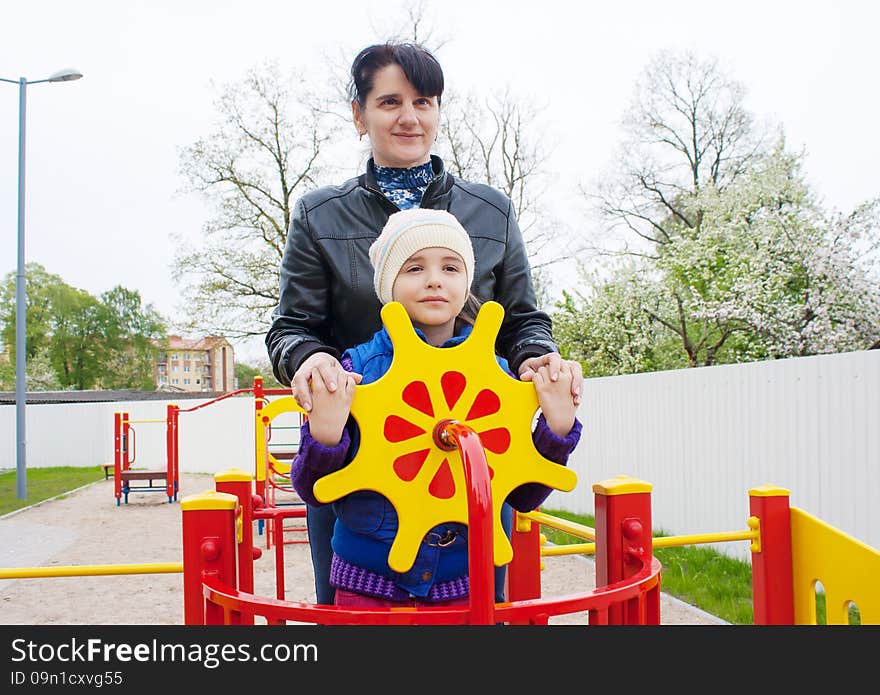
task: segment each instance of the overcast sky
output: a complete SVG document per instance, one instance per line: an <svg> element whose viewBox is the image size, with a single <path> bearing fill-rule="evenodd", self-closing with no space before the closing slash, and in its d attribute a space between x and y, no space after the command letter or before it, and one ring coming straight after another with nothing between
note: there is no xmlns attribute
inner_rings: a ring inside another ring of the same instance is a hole
<svg viewBox="0 0 880 695"><path fill-rule="evenodd" d="M26 258L96 296L118 284L139 291L143 300L171 319L180 314L170 270L173 231L197 240L208 210L197 196L179 194L178 150L211 131L217 85L239 80L249 68L274 58L282 68L317 69L324 55L353 54L362 46L384 38L375 32L404 20L396 0L312 2L233 1L30 0L5 4L0 19L0 78L42 80L61 68L75 67L85 76L77 82L36 84L27 88L27 175ZM880 8L873 2L686 2L682 0L601 3L447 0L429 4L428 19L447 42L439 54L450 87L463 91L509 85L516 94L544 105L548 131L557 144L552 167L565 181L590 180L606 167L620 135L617 125L644 64L660 49L690 49L705 57L717 57L724 70L747 87L746 106L759 117L775 120L784 128L790 148L806 152L806 175L828 208L845 211L880 192L880 140L877 136ZM0 82L0 276L16 269L18 114L18 86ZM240 357L264 356L261 345L240 346Z"/></svg>

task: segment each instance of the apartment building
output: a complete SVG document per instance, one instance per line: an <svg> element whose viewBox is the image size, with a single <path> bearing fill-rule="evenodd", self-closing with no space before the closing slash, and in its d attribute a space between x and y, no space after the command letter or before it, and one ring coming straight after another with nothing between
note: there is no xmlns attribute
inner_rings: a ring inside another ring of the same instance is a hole
<svg viewBox="0 0 880 695"><path fill-rule="evenodd" d="M189 392L212 392L225 393L236 389L233 346L222 336L208 336L201 338L185 338L172 334L162 346L163 350L157 359L155 376L158 389Z"/></svg>

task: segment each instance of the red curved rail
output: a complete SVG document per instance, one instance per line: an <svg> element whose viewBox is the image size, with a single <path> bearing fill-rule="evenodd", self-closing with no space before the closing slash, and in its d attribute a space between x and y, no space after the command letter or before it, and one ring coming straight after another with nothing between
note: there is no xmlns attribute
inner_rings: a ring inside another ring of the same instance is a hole
<svg viewBox="0 0 880 695"><path fill-rule="evenodd" d="M608 624L612 607L625 624L648 624L650 597L659 590L661 565L656 559L627 579L588 591L549 598L536 598L496 604L494 600L493 523L491 484L485 453L478 435L469 427L453 421L438 424L434 440L443 448L460 450L467 484L468 503L470 600L468 606L452 607L351 608L283 601L283 592L276 600L237 590L208 573L202 576L202 596L215 607L211 612L215 621L222 612L223 624L252 624L257 615L270 624L284 624L288 621L323 624L433 625L450 624L492 624L500 622L515 624L546 624L551 616L589 611L589 624ZM254 517L279 520L291 512L265 509L254 511ZM283 557L275 559L283 565Z"/></svg>
<svg viewBox="0 0 880 695"><path fill-rule="evenodd" d="M477 433L469 426L456 422L448 422L439 434L442 440L446 434L460 449L465 474L468 503L468 560L470 591L469 596L471 617L475 624L491 624L495 623L494 610L493 516L490 475L484 449Z"/></svg>
<svg viewBox="0 0 880 695"><path fill-rule="evenodd" d="M179 409L179 412L191 412L208 406L225 399L231 397L244 393L249 393L254 390L251 388L243 388L222 395L211 400L193 407L184 409L183 408Z"/></svg>
<svg viewBox="0 0 880 695"><path fill-rule="evenodd" d="M209 574L203 578L203 595L208 601L221 607L224 615L223 624L240 624L242 615L263 617L269 625L283 624L287 621L334 625L359 624L406 625L481 624L477 622L470 607L369 608L355 609L348 607L325 606L271 599L232 589ZM652 564L626 580L579 594L570 594L548 599L544 598L494 604L493 619L497 622L544 624L553 616L589 611L591 624L608 624L608 611L613 606L636 601L638 614L631 622L644 624L646 609L648 592L659 586L661 566L657 559L652 557Z"/></svg>

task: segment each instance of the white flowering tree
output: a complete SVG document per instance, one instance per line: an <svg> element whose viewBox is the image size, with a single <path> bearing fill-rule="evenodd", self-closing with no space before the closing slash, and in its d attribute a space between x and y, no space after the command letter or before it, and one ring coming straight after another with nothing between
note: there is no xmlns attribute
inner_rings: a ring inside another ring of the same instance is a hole
<svg viewBox="0 0 880 695"><path fill-rule="evenodd" d="M870 348L880 334L880 288L877 263L879 231L877 201L867 202L849 215L822 211L800 172L801 156L787 152L781 134L772 143L757 134L751 116L742 107L743 88L721 74L715 63L665 53L649 65L627 117L628 133L618 171L590 193L607 224L597 246L608 262L601 278L593 277L586 292L565 299L555 317L563 349L583 360L593 374L624 373Z"/></svg>
<svg viewBox="0 0 880 695"><path fill-rule="evenodd" d="M737 324L743 339L737 342L738 359L774 358L867 349L880 333L880 285L877 272L878 201L868 202L849 215L827 215L815 202L800 173L799 160L780 146L770 154L759 158L749 171L723 192L707 187L693 201L704 216L700 235L681 236L659 257L658 266L667 276L676 275L690 281L691 286L708 288L705 293L695 293L693 316L713 320L718 324Z"/></svg>

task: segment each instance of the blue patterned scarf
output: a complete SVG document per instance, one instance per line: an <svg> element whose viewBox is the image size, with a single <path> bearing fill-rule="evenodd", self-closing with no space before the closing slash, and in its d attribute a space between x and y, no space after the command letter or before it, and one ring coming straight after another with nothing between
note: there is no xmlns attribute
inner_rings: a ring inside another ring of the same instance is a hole
<svg viewBox="0 0 880 695"><path fill-rule="evenodd" d="M412 168L396 168L373 165L376 180L381 190L385 196L402 210L419 206L424 193L434 175L431 161Z"/></svg>

